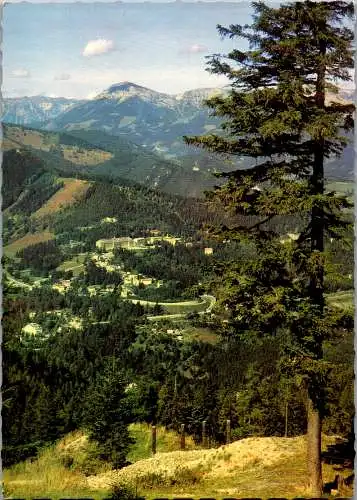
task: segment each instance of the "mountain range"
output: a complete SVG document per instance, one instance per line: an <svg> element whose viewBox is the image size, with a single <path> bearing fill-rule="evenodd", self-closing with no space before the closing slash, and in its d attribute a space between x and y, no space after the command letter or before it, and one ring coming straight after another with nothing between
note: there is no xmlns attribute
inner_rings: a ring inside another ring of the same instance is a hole
<svg viewBox="0 0 357 500"><path fill-rule="evenodd" d="M54 98L38 95L40 96L11 98L3 98L3 112L2 121L6 123L11 123L20 125L37 126L55 118L73 106L81 104L86 101L74 99L69 99L60 97Z"/></svg>
<svg viewBox="0 0 357 500"><path fill-rule="evenodd" d="M191 196L201 195L203 190L211 188L216 182L211 172L230 168L222 159L201 150L186 146L182 138L185 135L198 135L218 131L219 119L210 115L210 111L204 104L205 99L215 94L226 92L226 88L197 89L174 95L157 92L130 82L121 82L113 85L90 100L74 100L61 98L35 97L27 97L15 99L4 99L3 122L25 125L46 131L61 134L56 137L47 134L45 142L55 140L51 145L51 151L40 148L42 156L52 157L52 161L62 164L66 161L76 165L77 172L90 171L90 175L108 175L113 178L124 177L156 188ZM59 150L61 140L73 142L76 147L80 147L79 142L84 140L84 149L98 148L108 153L97 160L95 169L71 157L66 159ZM342 179L353 179L353 147L352 143L345 148L342 157L329 159L326 163L326 176ZM235 159L235 167L247 167L253 164L254 160L242 157ZM341 97L345 99L351 99L351 92L343 89Z"/></svg>
<svg viewBox="0 0 357 500"><path fill-rule="evenodd" d="M178 155L187 154L187 149L182 140L182 135L202 134L215 129L218 125L218 120L209 116L209 111L203 104L204 99L218 92L222 92L222 89L196 89L177 95L170 95L154 91L130 82L125 82L113 85L93 99L83 101L69 100L61 98L47 98L38 96L33 98L4 99L4 122L39 127L48 130L64 130L68 131L85 129L100 130L110 134L128 138L145 148L155 151L168 158Z"/></svg>

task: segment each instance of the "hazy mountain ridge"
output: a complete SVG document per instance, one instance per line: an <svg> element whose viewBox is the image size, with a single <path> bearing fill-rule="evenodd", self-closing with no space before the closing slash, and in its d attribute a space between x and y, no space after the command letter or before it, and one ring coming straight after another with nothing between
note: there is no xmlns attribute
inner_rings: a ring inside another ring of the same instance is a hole
<svg viewBox="0 0 357 500"><path fill-rule="evenodd" d="M215 129L219 123L217 119L209 116L209 110L203 106L203 101L211 95L223 90L221 89L198 89L190 90L181 94L173 95L162 93L128 82L124 82L113 85L90 100L74 100L59 98L26 97L17 99L4 99L3 122L39 127L49 130L61 130L96 129L115 135L125 136L132 141L168 157L178 155L185 154L187 149L181 139L184 134L199 134Z"/></svg>
<svg viewBox="0 0 357 500"><path fill-rule="evenodd" d="M62 113L74 106L83 103L83 100L74 99L70 99L59 97L34 96L30 97L11 98L3 98L3 110L2 121L6 123L11 123L21 125L37 125L39 124L55 118Z"/></svg>
<svg viewBox="0 0 357 500"><path fill-rule="evenodd" d="M215 183L212 174L214 170L228 169L220 159L196 148L186 146L183 140L184 135L199 135L218 131L219 119L211 116L209 108L204 105L204 100L215 94L228 91L228 87L218 88L195 89L176 95L161 93L130 82L123 82L112 85L92 100L77 101L59 98L23 98L23 108L21 108L21 99L17 100L17 114L13 119L35 122L41 114L51 115L50 119L38 126L47 131L67 132L85 140L90 136L89 142L99 148L114 147L116 154L115 161L106 161L97 170L115 177L122 176L140 182L149 183L151 187L197 196L205 189L212 187ZM353 179L353 143L345 148L343 155L339 158L331 158L326 163L326 175L334 178ZM254 160L236 157L236 167L243 168L253 164ZM352 89L341 89L340 99L352 100Z"/></svg>

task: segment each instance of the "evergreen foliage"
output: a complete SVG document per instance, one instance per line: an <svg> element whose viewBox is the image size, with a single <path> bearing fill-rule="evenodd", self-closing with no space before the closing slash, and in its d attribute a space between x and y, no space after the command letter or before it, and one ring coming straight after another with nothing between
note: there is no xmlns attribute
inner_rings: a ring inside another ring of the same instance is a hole
<svg viewBox="0 0 357 500"><path fill-rule="evenodd" d="M125 390L127 382L123 373L118 368L115 358L109 358L106 363L102 372L98 374L94 381L88 389L86 396L84 419L83 423L88 431L91 439L96 441L99 445L100 458L110 461L113 465L113 468L119 468L126 464L126 457L130 445L133 441L129 434L128 426L133 420L133 413L126 397Z"/></svg>
<svg viewBox="0 0 357 500"><path fill-rule="evenodd" d="M256 158L255 167L219 174L227 181L209 196L219 202L233 215L256 216L258 221L249 227L238 225L222 226L214 231L222 238L252 238L257 247L259 259L241 271L230 269L223 303L230 309L234 332L272 334L285 327L290 333L286 346L291 372L300 374L307 391L309 450L308 461L312 492L318 495L322 493L321 462L321 421L328 367L323 359L322 342L331 332L333 325L324 301L324 284L325 266L324 243L326 236L340 239L349 222L345 215L351 204L347 198L326 190L324 180L324 160L341 154L346 142L340 130L351 130L354 105L341 103L333 97L339 92L335 82L352 80L349 70L353 67L352 30L345 24L353 15L353 4L341 1L323 2L306 1L283 5L276 9L269 7L262 2L254 2L255 17L251 26L232 25L227 28L217 26L222 37L247 39L249 51L234 49L227 56L213 55L209 61L210 72L228 77L232 87L228 97L217 96L207 101L214 115L223 118L222 133L186 138L186 142L229 157L237 155ZM281 245L282 235L268 223L278 216L291 216L297 214L306 222L297 238L285 246ZM327 104L327 92L332 94L331 104Z"/></svg>

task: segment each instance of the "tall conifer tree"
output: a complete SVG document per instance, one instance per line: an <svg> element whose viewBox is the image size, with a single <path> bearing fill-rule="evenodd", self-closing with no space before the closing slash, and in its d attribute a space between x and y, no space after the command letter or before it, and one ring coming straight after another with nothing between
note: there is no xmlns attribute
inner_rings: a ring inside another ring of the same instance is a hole
<svg viewBox="0 0 357 500"><path fill-rule="evenodd" d="M324 160L342 152L346 142L343 129L350 130L353 125L352 114L355 107L338 98L338 82L351 80L353 33L348 25L353 17L353 4L341 1L304 1L271 8L261 2L253 2L254 14L252 26L231 25L227 28L218 26L221 37L247 39L250 48L245 51L236 49L225 55L214 54L209 60L209 71L226 76L230 80L231 88L228 94L213 97L206 102L215 115L224 119L221 133L185 138L186 142L232 158L245 156L255 158L255 166L222 174L226 181L210 196L224 205L236 217L256 216L257 224L235 224L218 229L222 237L239 238L244 234L253 238L259 250L259 261L247 268L244 278L238 269L227 274L225 302L232 310L232 324L239 330L264 329L268 319L268 330L275 331L280 326L289 328L291 360L305 380L308 405L308 466L312 493L319 496L322 491L321 455L321 422L325 368L323 360L322 343L329 326L324 298L324 240L327 235L338 237L346 226L345 211L349 204L347 199L325 189ZM273 219L296 216L301 220L298 238L287 246L281 244L281 234Z"/></svg>

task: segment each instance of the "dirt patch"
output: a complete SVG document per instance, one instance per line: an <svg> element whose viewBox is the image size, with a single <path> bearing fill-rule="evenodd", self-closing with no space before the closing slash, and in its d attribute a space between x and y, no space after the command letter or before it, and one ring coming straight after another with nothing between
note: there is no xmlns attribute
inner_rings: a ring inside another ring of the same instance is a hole
<svg viewBox="0 0 357 500"><path fill-rule="evenodd" d="M73 204L84 196L91 184L90 182L82 180L76 179L63 179L64 186L60 189L38 210L33 215L37 217L41 217L58 211Z"/></svg>
<svg viewBox="0 0 357 500"><path fill-rule="evenodd" d="M15 255L18 251L31 245L47 241L54 239L55 235L49 231L42 231L44 232L32 233L28 234L21 238L4 247L4 253L10 255Z"/></svg>

